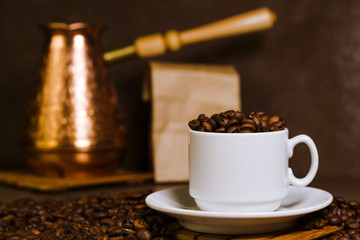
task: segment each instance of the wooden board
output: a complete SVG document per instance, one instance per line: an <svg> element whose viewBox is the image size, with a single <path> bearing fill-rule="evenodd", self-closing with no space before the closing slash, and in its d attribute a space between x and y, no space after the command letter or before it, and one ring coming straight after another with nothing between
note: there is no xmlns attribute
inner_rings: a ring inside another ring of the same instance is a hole
<svg viewBox="0 0 360 240"><path fill-rule="evenodd" d="M60 191L75 188L92 186L108 184L123 183L140 183L148 181L153 180L153 173L139 173L126 171L119 169L113 174L107 176L90 178L70 178L50 177L40 176L34 173L28 172L20 172L0 171L0 182L1 182L19 187L31 189L41 191Z"/></svg>
<svg viewBox="0 0 360 240"><path fill-rule="evenodd" d="M291 229L287 231L281 232L272 233L256 235L245 235L239 236L225 235L221 235L207 234L195 232L181 228L174 232L174 238L178 240L271 240L289 240L287 239L295 240L309 240L318 239L325 236L340 230L343 229L343 226L327 226L322 229L314 229L310 231L304 231L296 229Z"/></svg>

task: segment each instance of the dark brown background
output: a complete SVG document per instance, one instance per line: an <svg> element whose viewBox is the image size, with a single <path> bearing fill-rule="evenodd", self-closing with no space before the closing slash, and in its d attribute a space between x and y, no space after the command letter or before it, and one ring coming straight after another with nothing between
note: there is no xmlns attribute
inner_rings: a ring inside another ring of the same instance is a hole
<svg viewBox="0 0 360 240"><path fill-rule="evenodd" d="M195 1L191 0L153 1L141 0L124 1L66 0L59 1L37 0L22 1L18 0L0 0L0 134L0 169L20 169L27 168L20 146L21 127L40 57L44 36L37 26L46 22L59 21L69 23L80 21L105 24L107 29L102 36L103 49L107 50L131 43L136 37L172 29L184 30L263 6L269 6L279 17L273 29L265 32L219 40L185 47L179 52L156 58L156 60L178 62L218 64L230 64L236 66L242 76L242 99L244 112L263 110L284 116L287 120L291 136L303 133L310 135L317 145L321 161L318 178L337 177L360 180L360 1L321 0L317 1L304 0L298 1L276 0L272 1L230 0L223 1L215 0ZM130 133L130 147L121 167L137 170L147 170L147 125L149 121L145 114L147 106L141 102L141 82L148 60L134 59L129 61L110 66L111 75L117 88L120 100L125 114L127 127ZM299 177L307 171L309 155L305 147L299 146L291 163Z"/></svg>

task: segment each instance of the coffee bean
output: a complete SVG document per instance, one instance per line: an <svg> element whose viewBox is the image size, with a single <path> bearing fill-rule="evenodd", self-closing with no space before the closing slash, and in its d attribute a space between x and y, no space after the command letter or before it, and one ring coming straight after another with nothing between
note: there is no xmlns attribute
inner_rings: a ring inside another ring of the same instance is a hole
<svg viewBox="0 0 360 240"><path fill-rule="evenodd" d="M353 209L348 209L348 216L351 218L356 215L356 211Z"/></svg>
<svg viewBox="0 0 360 240"><path fill-rule="evenodd" d="M338 216L334 216L330 218L330 224L333 225L337 226L342 224L343 222L343 220Z"/></svg>
<svg viewBox="0 0 360 240"><path fill-rule="evenodd" d="M13 234L15 235L11 235L6 238L6 240L17 240L21 239L21 236L17 234Z"/></svg>
<svg viewBox="0 0 360 240"><path fill-rule="evenodd" d="M356 240L360 240L360 233L354 233L350 235L351 239Z"/></svg>
<svg viewBox="0 0 360 240"><path fill-rule="evenodd" d="M146 222L144 219L136 219L134 223L134 226L135 230L143 229L147 229L149 228L149 224L147 223Z"/></svg>
<svg viewBox="0 0 360 240"><path fill-rule="evenodd" d="M217 124L215 120L212 118L211 118L207 121L211 124L212 128L212 129L216 129L217 128Z"/></svg>
<svg viewBox="0 0 360 240"><path fill-rule="evenodd" d="M123 236L113 236L115 237L110 237L109 240L123 240L126 238Z"/></svg>
<svg viewBox="0 0 360 240"><path fill-rule="evenodd" d="M101 231L99 227L95 226L90 226L89 229L89 233L92 235L99 235Z"/></svg>
<svg viewBox="0 0 360 240"><path fill-rule="evenodd" d="M115 223L113 223L111 218L103 218L99 221L101 225L111 225Z"/></svg>
<svg viewBox="0 0 360 240"><path fill-rule="evenodd" d="M273 116L271 116L268 121L268 124L271 125L276 122L280 121L280 120L279 116L275 115Z"/></svg>
<svg viewBox="0 0 360 240"><path fill-rule="evenodd" d="M111 229L112 230L108 232L109 234L109 236L118 236L123 234L123 229L117 226L113 226L115 227Z"/></svg>
<svg viewBox="0 0 360 240"><path fill-rule="evenodd" d="M236 112L232 115L232 119L233 118L239 121L240 122L245 119L246 115L244 113L240 112Z"/></svg>
<svg viewBox="0 0 360 240"><path fill-rule="evenodd" d="M124 228L122 229L124 233L128 235L132 235L136 234L136 231L132 229L128 228Z"/></svg>
<svg viewBox="0 0 360 240"><path fill-rule="evenodd" d="M225 112L221 112L220 115L222 118L227 118L228 117L226 113Z"/></svg>
<svg viewBox="0 0 360 240"><path fill-rule="evenodd" d="M254 126L256 126L256 122L252 119L250 118L245 118L242 122L241 120L241 124L249 123L250 124Z"/></svg>
<svg viewBox="0 0 360 240"><path fill-rule="evenodd" d="M340 217L344 223L345 222L348 221L350 218L346 215L341 215Z"/></svg>
<svg viewBox="0 0 360 240"><path fill-rule="evenodd" d="M94 218L100 218L98 219L108 217L108 212L104 211L102 211L94 213Z"/></svg>
<svg viewBox="0 0 360 240"><path fill-rule="evenodd" d="M140 240L151 240L153 238L152 234L149 230L143 229L141 229L137 232L136 237Z"/></svg>
<svg viewBox="0 0 360 240"><path fill-rule="evenodd" d="M125 237L124 240L139 240L133 235L129 235Z"/></svg>
<svg viewBox="0 0 360 240"><path fill-rule="evenodd" d="M123 227L128 229L132 229L133 228L133 224L130 222L125 222L124 224L123 222Z"/></svg>
<svg viewBox="0 0 360 240"><path fill-rule="evenodd" d="M277 131L281 130L279 127L275 126L270 126L269 130L272 131Z"/></svg>
<svg viewBox="0 0 360 240"><path fill-rule="evenodd" d="M251 116L251 118L254 122L256 126L260 126L261 122L261 121L260 117L259 117L255 115L253 116Z"/></svg>
<svg viewBox="0 0 360 240"><path fill-rule="evenodd" d="M47 228L48 227L44 224L40 224L39 223L38 228L41 232L44 232Z"/></svg>
<svg viewBox="0 0 360 240"><path fill-rule="evenodd" d="M349 228L354 229L360 228L360 223L359 223L356 221L352 219L351 220L347 220L346 222L346 226Z"/></svg>
<svg viewBox="0 0 360 240"><path fill-rule="evenodd" d="M339 203L339 207L342 209L349 209L349 207L350 209L349 204L345 203Z"/></svg>
<svg viewBox="0 0 360 240"><path fill-rule="evenodd" d="M325 220L321 218L317 218L314 222L314 228L319 229L321 229L326 226L326 224Z"/></svg>
<svg viewBox="0 0 360 240"><path fill-rule="evenodd" d="M310 221L306 221L302 223L301 223L299 227L303 230L306 231L312 230L314 226L314 223Z"/></svg>
<svg viewBox="0 0 360 240"><path fill-rule="evenodd" d="M239 132L240 133L252 133L255 131L251 128L250 128L244 127L246 128L241 128Z"/></svg>
<svg viewBox="0 0 360 240"><path fill-rule="evenodd" d="M210 117L213 119L214 119L214 120L218 125L219 123L219 121L223 118L219 115L221 114L214 114Z"/></svg>
<svg viewBox="0 0 360 240"><path fill-rule="evenodd" d="M352 233L357 233L357 230L355 229L348 229L347 232L349 235L354 234Z"/></svg>
<svg viewBox="0 0 360 240"><path fill-rule="evenodd" d="M261 120L260 124L261 130L265 132L269 131L269 125L267 121L268 120Z"/></svg>
<svg viewBox="0 0 360 240"><path fill-rule="evenodd" d="M212 125L208 122L204 121L203 123L202 121L202 127L204 128L206 132L212 132Z"/></svg>
<svg viewBox="0 0 360 240"><path fill-rule="evenodd" d="M341 208L336 207L332 207L334 208L331 208L331 212L335 215L340 216L341 214Z"/></svg>
<svg viewBox="0 0 360 240"><path fill-rule="evenodd" d="M352 240L348 237L346 236L342 236L338 238L336 239L338 240Z"/></svg>
<svg viewBox="0 0 360 240"><path fill-rule="evenodd" d="M259 117L262 117L266 115L266 112L264 111L258 111L257 114Z"/></svg>
<svg viewBox="0 0 360 240"><path fill-rule="evenodd" d="M338 204L345 203L347 202L345 198L340 196L336 196L335 199L335 200Z"/></svg>
<svg viewBox="0 0 360 240"><path fill-rule="evenodd" d="M279 121L281 120L277 121L271 124L271 126L272 126L276 127L280 129L282 127L283 123L283 121Z"/></svg>
<svg viewBox="0 0 360 240"><path fill-rule="evenodd" d="M14 219L13 223L16 227L20 229L25 227L26 225L26 220L23 218L17 218L15 219Z"/></svg>
<svg viewBox="0 0 360 240"><path fill-rule="evenodd" d="M205 132L205 130L203 126L200 126L197 130L197 131L204 132Z"/></svg>
<svg viewBox="0 0 360 240"><path fill-rule="evenodd" d="M160 235L166 235L164 236L169 235L171 234L171 228L170 230L167 226L163 226L165 227L162 227L160 231Z"/></svg>
<svg viewBox="0 0 360 240"><path fill-rule="evenodd" d="M102 206L106 209L110 209L113 205L110 199L106 199L101 202L101 206Z"/></svg>
<svg viewBox="0 0 360 240"><path fill-rule="evenodd" d="M196 120L193 120L189 122L189 126L192 130L196 130L200 127L201 123L199 120L195 119Z"/></svg>
<svg viewBox="0 0 360 240"><path fill-rule="evenodd" d="M349 201L349 203L348 203L350 207L354 209L359 208L360 204L358 201L357 201L351 200L353 201Z"/></svg>
<svg viewBox="0 0 360 240"><path fill-rule="evenodd" d="M207 119L209 118L204 115L206 114L200 114L197 119L202 122L205 121L209 120Z"/></svg>
<svg viewBox="0 0 360 240"><path fill-rule="evenodd" d="M85 218L79 215L76 215L72 217L72 221L75 222L79 222L79 223L84 221L85 219Z"/></svg>
<svg viewBox="0 0 360 240"><path fill-rule="evenodd" d="M228 133L233 133L238 129L237 126L232 126L225 131Z"/></svg>
<svg viewBox="0 0 360 240"><path fill-rule="evenodd" d="M226 129L225 127L221 127L217 128L215 132L222 133L223 133L227 130Z"/></svg>
<svg viewBox="0 0 360 240"><path fill-rule="evenodd" d="M154 235L158 235L160 232L161 228L159 223L154 223L153 225L152 223L151 230Z"/></svg>
<svg viewBox="0 0 360 240"><path fill-rule="evenodd" d="M229 120L226 125L225 128L227 128L227 129L233 126L238 124L240 122L236 119L233 118Z"/></svg>
<svg viewBox="0 0 360 240"><path fill-rule="evenodd" d="M59 228L61 229L57 229L55 232L55 236L58 238L59 238L64 235L65 231L65 229Z"/></svg>
<svg viewBox="0 0 360 240"><path fill-rule="evenodd" d="M170 239L163 236L160 236L153 238L153 240L170 240Z"/></svg>
<svg viewBox="0 0 360 240"><path fill-rule="evenodd" d="M251 123L246 123L248 122L241 124L240 129L242 129L247 128L252 129L253 133L256 129L256 128L255 124Z"/></svg>
<svg viewBox="0 0 360 240"><path fill-rule="evenodd" d="M235 113L235 111L233 110L227 110L227 112L226 110L224 114L228 117L229 117Z"/></svg>
<svg viewBox="0 0 360 240"><path fill-rule="evenodd" d="M226 127L227 123L229 120L230 119L223 117L225 118L220 119L218 123L220 125L218 126L225 127Z"/></svg>

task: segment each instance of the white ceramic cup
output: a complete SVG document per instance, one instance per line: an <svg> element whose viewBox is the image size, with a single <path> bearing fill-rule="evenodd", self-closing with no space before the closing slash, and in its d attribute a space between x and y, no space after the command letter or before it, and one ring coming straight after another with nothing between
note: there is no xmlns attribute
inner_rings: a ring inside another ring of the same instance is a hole
<svg viewBox="0 0 360 240"><path fill-rule="evenodd" d="M288 128L280 131L252 133L217 133L196 131L189 129L189 167L190 173L189 190L196 203L201 210L227 212L231 211L238 212L263 212L274 211L280 207L282 199L287 195L289 184L297 186L306 186L312 181L316 174L318 167L318 153L315 145L311 138L304 134L288 139ZM305 177L300 179L295 177L292 171L288 166L288 160L292 157L294 146L300 143L304 143L309 147L311 155L311 164L309 172Z"/></svg>

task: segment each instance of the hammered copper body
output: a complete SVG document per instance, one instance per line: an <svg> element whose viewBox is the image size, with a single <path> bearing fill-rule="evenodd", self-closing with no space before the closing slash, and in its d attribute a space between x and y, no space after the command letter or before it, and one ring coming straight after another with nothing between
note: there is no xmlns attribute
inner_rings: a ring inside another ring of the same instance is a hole
<svg viewBox="0 0 360 240"><path fill-rule="evenodd" d="M47 37L34 95L29 108L29 115L25 133L26 155L28 163L40 174L58 176L85 177L95 176L107 174L113 171L121 158L126 143L125 138L125 131L122 114L119 107L116 93L112 82L110 81L100 45L99 36L102 26L77 23L69 25L61 23L49 23L44 28Z"/></svg>

